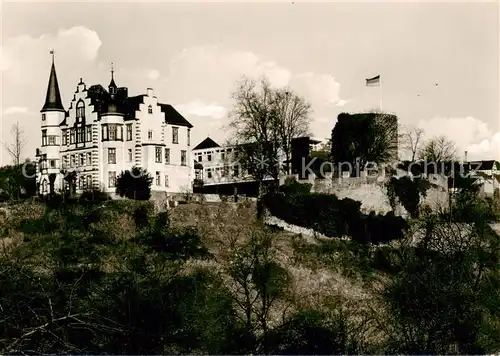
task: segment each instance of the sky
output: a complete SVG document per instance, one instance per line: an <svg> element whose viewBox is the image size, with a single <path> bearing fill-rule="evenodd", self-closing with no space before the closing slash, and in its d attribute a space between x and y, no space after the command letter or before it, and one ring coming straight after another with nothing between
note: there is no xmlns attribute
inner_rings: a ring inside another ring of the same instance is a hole
<svg viewBox="0 0 500 356"><path fill-rule="evenodd" d="M193 124L192 140L194 145L208 136L221 143L232 136L227 127L233 103L231 95L242 75L254 78L267 77L274 86L288 86L312 104L311 131L315 137L328 138L340 112L361 112L378 108L382 97L383 110L396 114L402 125L423 128L427 138L443 135L455 141L459 157L467 150L469 159L500 159L499 86L499 50L498 3L425 3L421 2L351 3L344 2L316 3L295 1L272 3L261 2L219 3L189 2L180 3L160 2L143 3L135 2L29 2L2 2L1 13L2 25L0 55L1 94L0 111L2 143L12 142L11 126L18 121L28 141L22 156L33 158L40 141L40 111L45 98L51 62L50 49L54 48L56 67L63 103L67 109L80 78L89 86L95 84L108 85L110 78L110 62L114 63L116 84L129 87L129 95L143 94L151 86L161 102L171 104ZM365 87L365 79L381 75L382 87ZM0 165L9 164L11 159L2 147Z"/></svg>

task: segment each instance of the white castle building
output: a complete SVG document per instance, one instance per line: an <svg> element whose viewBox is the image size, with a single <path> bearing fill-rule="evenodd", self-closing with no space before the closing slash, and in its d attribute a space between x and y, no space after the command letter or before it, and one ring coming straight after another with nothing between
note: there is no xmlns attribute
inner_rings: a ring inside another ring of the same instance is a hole
<svg viewBox="0 0 500 356"><path fill-rule="evenodd" d="M116 178L122 171L129 170L134 166L146 169L153 179L151 187L152 193L159 192L178 193L192 188L193 162L190 151L190 136L192 125L170 105L159 102L152 89L148 88L146 94L129 97L127 87L117 87L111 70L111 79L107 90L100 85L93 85L88 88L81 78L67 110L63 107L57 79L53 55L52 63L45 103L41 111L41 146L37 151L37 179L40 194L49 194L52 180L55 192L65 189L69 183L63 177L73 170L76 174L76 192L80 193L87 189L95 188L110 193L115 192Z"/></svg>

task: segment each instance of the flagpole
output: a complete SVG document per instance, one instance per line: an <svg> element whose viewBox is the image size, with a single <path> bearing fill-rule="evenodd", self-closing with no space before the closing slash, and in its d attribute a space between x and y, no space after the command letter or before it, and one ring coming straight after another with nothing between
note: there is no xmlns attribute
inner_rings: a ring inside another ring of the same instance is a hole
<svg viewBox="0 0 500 356"><path fill-rule="evenodd" d="M381 113L383 111L382 98L382 80L380 75L379 82L379 89L380 99L379 97L380 103L380 109Z"/></svg>

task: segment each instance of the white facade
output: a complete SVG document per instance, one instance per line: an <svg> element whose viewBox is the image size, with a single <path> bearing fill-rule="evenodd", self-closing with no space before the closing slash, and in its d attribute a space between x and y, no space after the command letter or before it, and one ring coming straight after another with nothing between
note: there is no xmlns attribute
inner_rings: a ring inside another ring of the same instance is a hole
<svg viewBox="0 0 500 356"><path fill-rule="evenodd" d="M129 170L134 166L146 169L153 179L151 187L152 192L179 193L191 189L193 176L193 162L190 151L190 137L192 125L179 114L172 106L160 103L151 88L147 89L147 94L129 97L127 88L118 88L112 79L107 91L101 85L93 85L89 89L81 79L67 110L62 107L54 66L53 64L48 88L46 102L41 112L42 145L37 152L38 159L37 180L41 194L48 194L50 190L50 175L55 173L54 192L68 187L64 176L71 172L76 172L76 192L80 193L87 189L99 189L108 193L114 193L116 188L116 178L122 171Z"/></svg>

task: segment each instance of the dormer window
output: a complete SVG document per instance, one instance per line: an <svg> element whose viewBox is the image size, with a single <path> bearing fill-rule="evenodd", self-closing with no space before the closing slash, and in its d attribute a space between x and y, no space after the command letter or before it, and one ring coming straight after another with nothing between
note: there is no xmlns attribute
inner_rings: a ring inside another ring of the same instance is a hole
<svg viewBox="0 0 500 356"><path fill-rule="evenodd" d="M77 121L85 118L85 105L83 101L81 100L80 100L77 105L76 110L76 115Z"/></svg>
<svg viewBox="0 0 500 356"><path fill-rule="evenodd" d="M152 114L153 112L152 106L150 104L148 107L148 114Z"/></svg>

